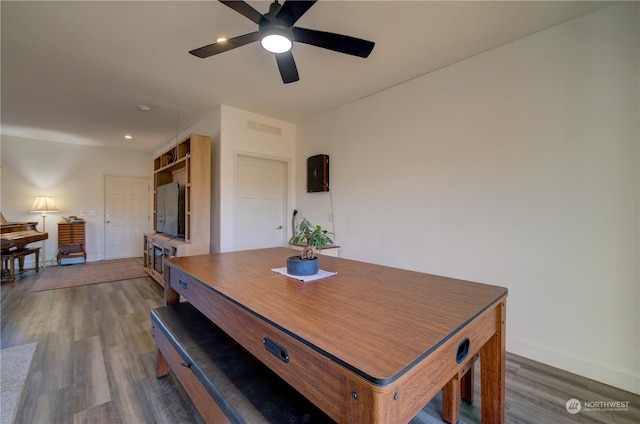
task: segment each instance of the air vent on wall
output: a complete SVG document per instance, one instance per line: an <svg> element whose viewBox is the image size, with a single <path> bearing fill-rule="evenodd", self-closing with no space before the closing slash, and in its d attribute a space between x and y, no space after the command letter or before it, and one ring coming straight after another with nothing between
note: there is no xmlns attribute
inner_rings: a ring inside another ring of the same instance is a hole
<svg viewBox="0 0 640 424"><path fill-rule="evenodd" d="M251 120L248 120L247 123L248 128L258 131L278 136L282 136L282 130L281 128L266 124Z"/></svg>

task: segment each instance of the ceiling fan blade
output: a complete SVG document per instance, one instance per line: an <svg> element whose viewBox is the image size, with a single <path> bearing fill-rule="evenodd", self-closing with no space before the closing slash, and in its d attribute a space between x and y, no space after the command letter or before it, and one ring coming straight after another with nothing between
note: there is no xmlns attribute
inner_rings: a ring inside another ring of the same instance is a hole
<svg viewBox="0 0 640 424"><path fill-rule="evenodd" d="M282 6L277 14L277 18L282 20L289 26L293 26L303 14L307 12L316 2L317 0L296 1L292 0L287 0Z"/></svg>
<svg viewBox="0 0 640 424"><path fill-rule="evenodd" d="M259 31L232 38L222 42L218 42L189 51L189 53L200 58L205 58L251 43L260 40Z"/></svg>
<svg viewBox="0 0 640 424"><path fill-rule="evenodd" d="M312 45L338 52L365 58L369 56L375 44L374 42L369 41L345 35L297 27L292 28L294 36L294 41Z"/></svg>
<svg viewBox="0 0 640 424"><path fill-rule="evenodd" d="M275 54L276 59L277 63L282 79L285 84L294 82L299 80L299 77L296 65L291 51L287 51L289 52L279 54Z"/></svg>
<svg viewBox="0 0 640 424"><path fill-rule="evenodd" d="M219 0L219 1L252 21L257 24L260 24L260 22L263 17L263 15L248 4L243 1L239 0Z"/></svg>

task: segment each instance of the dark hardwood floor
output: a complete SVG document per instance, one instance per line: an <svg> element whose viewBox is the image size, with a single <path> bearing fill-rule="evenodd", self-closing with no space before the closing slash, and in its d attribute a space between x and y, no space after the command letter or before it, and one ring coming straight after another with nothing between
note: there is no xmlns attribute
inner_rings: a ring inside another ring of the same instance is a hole
<svg viewBox="0 0 640 424"><path fill-rule="evenodd" d="M40 275L30 270L14 282L1 285L1 349L36 342L36 352L23 394L18 406L16 423L40 424L55 423L203 423L201 417L173 375L160 379L155 378L155 346L150 334L150 309L162 305L162 288L148 277L58 290L30 293L30 289ZM627 392L510 354L507 358L507 423L640 423L640 396ZM628 411L581 411L573 416L566 411L566 402L573 398L585 401L615 401L628 402ZM472 404L462 403L460 423L480 423L480 408L479 378L476 378L476 401ZM413 423L439 423L441 399L439 395L414 419Z"/></svg>

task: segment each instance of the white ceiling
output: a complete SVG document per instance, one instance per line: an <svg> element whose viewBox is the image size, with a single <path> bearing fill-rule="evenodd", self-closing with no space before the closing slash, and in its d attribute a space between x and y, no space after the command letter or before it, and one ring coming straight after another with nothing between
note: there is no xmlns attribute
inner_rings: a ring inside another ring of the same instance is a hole
<svg viewBox="0 0 640 424"><path fill-rule="evenodd" d="M205 59L194 58L187 51L213 42L219 36L233 37L257 30L254 23L217 1L103 1L39 2L2 0L1 5L1 129L3 134L50 140L152 151L194 123L217 105L224 104L290 122L296 123L463 59L600 8L611 3L582 1L439 2L423 1L319 1L297 22L297 26L351 35L377 42L373 52L366 60L302 44L295 44L293 50L301 81L283 85L274 58L256 43ZM268 10L269 1L248 1L263 14ZM143 112L138 109L139 104L151 105L151 111ZM132 134L133 141L124 141L124 134Z"/></svg>

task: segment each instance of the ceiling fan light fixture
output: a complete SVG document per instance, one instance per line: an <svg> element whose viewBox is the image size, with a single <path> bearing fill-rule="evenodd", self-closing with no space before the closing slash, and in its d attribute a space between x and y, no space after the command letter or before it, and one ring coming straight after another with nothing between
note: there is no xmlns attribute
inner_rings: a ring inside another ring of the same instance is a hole
<svg viewBox="0 0 640 424"><path fill-rule="evenodd" d="M274 28L267 31L261 40L261 46L269 52L278 54L288 52L292 47L292 38L289 32L278 28Z"/></svg>
<svg viewBox="0 0 640 424"><path fill-rule="evenodd" d="M218 0L223 4L258 25L259 30L230 38L226 43L219 40L215 43L203 46L188 52L192 55L199 58L205 58L259 41L264 50L275 54L276 63L284 84L292 83L299 80L297 68L291 49L294 41L362 58L368 57L376 43L346 35L316 30L295 26L296 22L315 4L317 0L296 1L292 0L283 0L282 4L277 0L273 0L267 13L262 14L246 1L242 0L227 1Z"/></svg>

